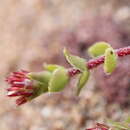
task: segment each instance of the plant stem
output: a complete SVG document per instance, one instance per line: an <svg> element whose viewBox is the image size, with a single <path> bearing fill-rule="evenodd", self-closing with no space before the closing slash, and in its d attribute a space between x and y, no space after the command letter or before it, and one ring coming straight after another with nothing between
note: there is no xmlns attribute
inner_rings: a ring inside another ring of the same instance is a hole
<svg viewBox="0 0 130 130"><path fill-rule="evenodd" d="M92 69L98 66L99 65L104 63L104 56L100 56L100 57L93 59L89 60L86 65L88 69ZM130 55L130 46L122 48L120 48L115 50L116 53L118 57L122 57L128 55ZM68 70L68 73L70 77L75 76L75 75L80 73L80 70L79 70L75 68L72 68Z"/></svg>

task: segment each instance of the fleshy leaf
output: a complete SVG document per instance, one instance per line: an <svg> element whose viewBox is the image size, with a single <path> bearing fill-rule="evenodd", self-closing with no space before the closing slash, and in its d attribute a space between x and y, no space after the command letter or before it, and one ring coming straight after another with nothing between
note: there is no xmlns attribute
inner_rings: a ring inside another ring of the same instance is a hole
<svg viewBox="0 0 130 130"><path fill-rule="evenodd" d="M69 77L66 69L62 68L59 68L55 70L52 74L52 76L50 80L48 88L49 90L49 92L58 92L64 89L69 80Z"/></svg>
<svg viewBox="0 0 130 130"><path fill-rule="evenodd" d="M64 50L64 54L66 58L66 59L68 62L69 63L74 67L80 70L81 71L87 70L86 69L86 60L77 56L71 55L65 48Z"/></svg>
<svg viewBox="0 0 130 130"><path fill-rule="evenodd" d="M48 84L38 81L35 81L36 87L34 88L35 90L33 94L33 95L28 98L30 100L35 99L33 98L37 97L42 94L48 92Z"/></svg>
<svg viewBox="0 0 130 130"><path fill-rule="evenodd" d="M55 64L46 64L46 63L43 65L45 70L52 72L58 68L61 67L63 67Z"/></svg>
<svg viewBox="0 0 130 130"><path fill-rule="evenodd" d="M112 48L108 48L105 52L105 56L104 65L104 69L105 73L109 73L108 74L112 73L115 69L117 65L117 56L115 52Z"/></svg>
<svg viewBox="0 0 130 130"><path fill-rule="evenodd" d="M48 84L48 83L50 79L52 74L50 73L52 72L47 71L43 71L41 72L32 72L28 74L28 77L34 80L42 82Z"/></svg>
<svg viewBox="0 0 130 130"><path fill-rule="evenodd" d="M111 47L108 43L104 42L98 42L96 43L89 48L88 51L89 55L93 57L97 57L104 54L106 49Z"/></svg>
<svg viewBox="0 0 130 130"><path fill-rule="evenodd" d="M80 75L80 76L77 86L78 87L77 90L77 95L79 95L81 90L87 82L89 78L89 71L83 71Z"/></svg>
<svg viewBox="0 0 130 130"><path fill-rule="evenodd" d="M124 129L122 130L127 130L129 127L130 129L130 127L122 123L118 122L114 122L110 120L109 121L109 122L113 127L119 129L120 130Z"/></svg>

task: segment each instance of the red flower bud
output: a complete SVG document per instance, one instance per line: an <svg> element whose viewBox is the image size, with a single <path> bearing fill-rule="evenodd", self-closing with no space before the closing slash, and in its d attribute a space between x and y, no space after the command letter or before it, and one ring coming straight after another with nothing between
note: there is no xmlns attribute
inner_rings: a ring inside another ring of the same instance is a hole
<svg viewBox="0 0 130 130"><path fill-rule="evenodd" d="M108 126L103 124L97 123L95 127L93 128L85 129L88 130L109 130L111 128L109 127Z"/></svg>
<svg viewBox="0 0 130 130"><path fill-rule="evenodd" d="M16 101L16 104L19 105L26 103L29 99L29 97L33 95L34 89L33 85L33 81L27 77L27 75L29 72L23 70L18 72L14 72L9 76L8 76L6 80L10 86L11 87L7 88L8 94L7 92L7 96L12 97L18 96L19 97Z"/></svg>

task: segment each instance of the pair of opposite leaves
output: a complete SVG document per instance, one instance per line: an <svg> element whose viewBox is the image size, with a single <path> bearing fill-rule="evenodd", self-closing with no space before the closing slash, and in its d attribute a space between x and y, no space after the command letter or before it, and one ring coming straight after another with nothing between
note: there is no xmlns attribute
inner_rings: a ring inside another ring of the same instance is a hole
<svg viewBox="0 0 130 130"><path fill-rule="evenodd" d="M104 55L104 72L108 74L110 74L115 70L117 63L117 55L113 48L107 43L105 42L98 42L96 43L88 49L88 53L93 57L97 57L103 55Z"/></svg>
<svg viewBox="0 0 130 130"><path fill-rule="evenodd" d="M30 77L34 80L39 81L39 88L40 86L39 92L35 95L38 95L44 92L58 92L64 89L66 85L69 81L70 77L68 75L68 71L64 67L56 65L50 64L46 65L45 64L44 67L46 71L41 72L37 73L33 73L29 74L29 78ZM99 42L90 47L88 51L91 56L94 57L96 57L105 54L104 69L106 73L112 73L116 66L116 61L117 57L114 51L109 44L108 44L104 42ZM77 95L79 95L81 89L83 88L87 81L88 81L90 72L89 71L87 68L86 64L86 60L77 56L71 55L65 48L64 50L64 54L65 56L67 61L75 68L79 69L80 71L79 78L77 86ZM43 86L45 87L40 87Z"/></svg>
<svg viewBox="0 0 130 130"><path fill-rule="evenodd" d="M35 84L36 82L36 85L33 85L37 87L35 88L39 90L35 92L37 92L36 95L37 96L41 94L41 93L48 92L56 92L61 91L64 87L69 81L69 77L67 71L64 67L56 65L50 64L44 64L44 68L45 70L41 72L33 72L28 74L28 77L34 81Z"/></svg>
<svg viewBox="0 0 130 130"><path fill-rule="evenodd" d="M109 74L113 72L115 70L117 63L117 56L115 51L114 50L108 43L104 42L98 42L96 43L88 49L88 51L89 55L93 57L97 57L103 55L104 55L104 69L105 73ZM69 53L65 48L64 50L64 54L68 62L74 67L80 70L81 73L80 74L79 80L77 86L77 94L78 96L81 90L84 86L88 80L89 78L90 73L87 67L87 63L85 59L81 58L80 57L69 54Z"/></svg>

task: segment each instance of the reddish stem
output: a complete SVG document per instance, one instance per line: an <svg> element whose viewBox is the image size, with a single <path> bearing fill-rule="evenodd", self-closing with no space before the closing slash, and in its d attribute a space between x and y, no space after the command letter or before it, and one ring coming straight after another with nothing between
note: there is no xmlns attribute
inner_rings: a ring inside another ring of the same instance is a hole
<svg viewBox="0 0 130 130"><path fill-rule="evenodd" d="M100 57L93 59L89 60L86 65L88 68L88 69L92 69L103 63L104 63L104 56L100 56ZM122 57L128 55L130 55L130 46L122 48L119 49L116 49L115 51L118 56L118 57ZM71 68L71 70L70 68L68 72L70 77L74 76L75 75L80 73L80 70L73 68Z"/></svg>

